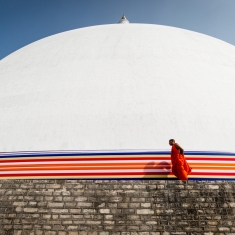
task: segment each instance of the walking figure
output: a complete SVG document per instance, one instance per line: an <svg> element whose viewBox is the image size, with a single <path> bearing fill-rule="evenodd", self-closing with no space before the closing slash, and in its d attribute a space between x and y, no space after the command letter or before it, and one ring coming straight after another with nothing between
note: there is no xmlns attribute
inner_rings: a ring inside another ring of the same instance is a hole
<svg viewBox="0 0 235 235"><path fill-rule="evenodd" d="M176 141L174 139L170 139L169 141L169 145L172 146L171 153L172 171L173 174L180 180L188 180L188 175L191 171L192 169L188 164L184 156L184 151L182 147L178 144L174 142Z"/></svg>

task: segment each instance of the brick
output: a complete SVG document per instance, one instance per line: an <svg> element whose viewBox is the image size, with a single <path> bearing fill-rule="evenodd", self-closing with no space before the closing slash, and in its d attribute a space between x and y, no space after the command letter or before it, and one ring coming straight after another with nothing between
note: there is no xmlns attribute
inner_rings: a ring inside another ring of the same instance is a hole
<svg viewBox="0 0 235 235"><path fill-rule="evenodd" d="M23 208L24 212L30 213L34 213L38 211L38 208L24 208L24 210Z"/></svg>
<svg viewBox="0 0 235 235"><path fill-rule="evenodd" d="M150 208L151 207L151 203L141 203L141 207L144 208Z"/></svg>
<svg viewBox="0 0 235 235"><path fill-rule="evenodd" d="M118 203L118 208L128 208L128 203Z"/></svg>
<svg viewBox="0 0 235 235"><path fill-rule="evenodd" d="M76 203L66 202L65 204L65 208L75 208L76 207Z"/></svg>
<svg viewBox="0 0 235 235"><path fill-rule="evenodd" d="M207 221L206 223L209 225L216 226L218 223L218 221Z"/></svg>
<svg viewBox="0 0 235 235"><path fill-rule="evenodd" d="M206 185L205 188L208 189L219 189L219 185Z"/></svg>
<svg viewBox="0 0 235 235"><path fill-rule="evenodd" d="M159 223L156 221L148 221L147 220L146 225L154 225Z"/></svg>
<svg viewBox="0 0 235 235"><path fill-rule="evenodd" d="M55 230L65 230L65 226L61 225L54 225L53 228Z"/></svg>
<svg viewBox="0 0 235 235"><path fill-rule="evenodd" d="M117 208L117 203L106 203L107 207L110 208Z"/></svg>
<svg viewBox="0 0 235 235"><path fill-rule="evenodd" d="M101 209L98 211L102 214L109 214L110 213L110 209Z"/></svg>
<svg viewBox="0 0 235 235"><path fill-rule="evenodd" d="M84 196L91 196L95 195L95 191L93 190L87 190L84 192Z"/></svg>
<svg viewBox="0 0 235 235"><path fill-rule="evenodd" d="M59 218L59 215L55 215L57 214L53 215L52 214L52 219L55 220Z"/></svg>
<svg viewBox="0 0 235 235"><path fill-rule="evenodd" d="M93 206L93 204L91 203L78 202L77 205L77 207L84 207L88 208Z"/></svg>
<svg viewBox="0 0 235 235"><path fill-rule="evenodd" d="M141 190L146 189L146 185L142 185L136 184L135 186L134 184L134 189L143 189Z"/></svg>
<svg viewBox="0 0 235 235"><path fill-rule="evenodd" d="M57 203L49 202L48 205L49 207L56 208L63 208L64 205L63 201L62 203Z"/></svg>
<svg viewBox="0 0 235 235"><path fill-rule="evenodd" d="M81 209L69 209L70 213L77 214L81 214L82 209L81 211ZM86 210L84 209L83 209L84 212ZM88 208L88 210L89 210L89 209Z"/></svg>
<svg viewBox="0 0 235 235"><path fill-rule="evenodd" d="M70 230L77 230L78 228L78 226L68 226L67 229ZM78 235L78 232L68 232L72 235Z"/></svg>
<svg viewBox="0 0 235 235"><path fill-rule="evenodd" d="M116 221L106 220L102 222L106 225L109 224L111 225L116 223L114 222Z"/></svg>
<svg viewBox="0 0 235 235"><path fill-rule="evenodd" d="M16 207L16 209L15 209L17 213L24 211L23 210L23 208L21 207ZM0 213L1 213L1 212L0 211Z"/></svg>
<svg viewBox="0 0 235 235"><path fill-rule="evenodd" d="M79 215L73 214L71 215L73 219L83 219L83 215Z"/></svg>
<svg viewBox="0 0 235 235"><path fill-rule="evenodd" d="M203 228L205 229L205 231L213 232L217 232L218 230L216 226L207 226Z"/></svg>
<svg viewBox="0 0 235 235"><path fill-rule="evenodd" d="M89 220L85 222L86 224L91 225L100 225L101 223L101 221L95 221L93 220L89 221Z"/></svg>
<svg viewBox="0 0 235 235"><path fill-rule="evenodd" d="M46 188L51 189L57 189L61 188L61 185L59 184L48 184L47 183Z"/></svg>
<svg viewBox="0 0 235 235"><path fill-rule="evenodd" d="M154 214L154 211L150 209L137 209L137 214Z"/></svg>
<svg viewBox="0 0 235 235"><path fill-rule="evenodd" d="M86 197L77 197L76 196L75 201L83 202L88 200L88 198Z"/></svg>
<svg viewBox="0 0 235 235"><path fill-rule="evenodd" d="M56 232L54 231L47 231L46 230L45 235L56 235Z"/></svg>
<svg viewBox="0 0 235 235"><path fill-rule="evenodd" d="M23 230L32 229L32 225L23 225Z"/></svg>
<svg viewBox="0 0 235 235"><path fill-rule="evenodd" d="M63 191L60 193L64 196L68 196L71 195L71 192L67 191Z"/></svg>
<svg viewBox="0 0 235 235"><path fill-rule="evenodd" d="M79 231L79 235L88 235L88 232L86 231Z"/></svg>
<svg viewBox="0 0 235 235"><path fill-rule="evenodd" d="M55 202L59 202L63 200L64 199L60 196L61 197L54 197L54 200Z"/></svg>
<svg viewBox="0 0 235 235"><path fill-rule="evenodd" d="M16 218L16 214L9 214L8 217L11 218Z"/></svg>
<svg viewBox="0 0 235 235"><path fill-rule="evenodd" d="M231 207L235 207L235 202L230 202L229 205Z"/></svg>
<svg viewBox="0 0 235 235"><path fill-rule="evenodd" d="M59 213L57 214L64 213L68 213L68 209L51 209L51 212L54 213Z"/></svg>
<svg viewBox="0 0 235 235"><path fill-rule="evenodd" d="M111 197L110 200L110 202L119 202L123 200L123 198L121 197Z"/></svg>
<svg viewBox="0 0 235 235"><path fill-rule="evenodd" d="M37 189L41 188L40 189L46 188L44 187L47 185L44 184L40 184L33 186Z"/></svg>
<svg viewBox="0 0 235 235"><path fill-rule="evenodd" d="M45 200L48 201L52 201L53 200L53 196L45 196Z"/></svg>
<svg viewBox="0 0 235 235"><path fill-rule="evenodd" d="M78 224L83 225L85 224L85 220L75 220L74 222L73 220L73 224L80 225Z"/></svg>
<svg viewBox="0 0 235 235"><path fill-rule="evenodd" d="M96 214L96 210L94 209L83 209L82 212L85 214ZM80 211L79 213L81 213L81 211L80 209L76 211ZM73 211L71 210L70 210L71 212Z"/></svg>
<svg viewBox="0 0 235 235"><path fill-rule="evenodd" d="M16 232L15 230L13 235L22 235L22 231L21 230L17 230Z"/></svg>
<svg viewBox="0 0 235 235"><path fill-rule="evenodd" d="M66 220L68 221L64 220L62 222L63 225L68 225L73 223L73 221L71 220Z"/></svg>
<svg viewBox="0 0 235 235"><path fill-rule="evenodd" d="M6 191L2 189L0 189L0 195L4 195Z"/></svg>
<svg viewBox="0 0 235 235"><path fill-rule="evenodd" d="M142 203L140 202L145 202L145 198L136 198L132 197L131 200L131 202L137 202Z"/></svg>
<svg viewBox="0 0 235 235"><path fill-rule="evenodd" d="M14 206L26 206L28 202L16 201L18 202L14 202L13 205Z"/></svg>
<svg viewBox="0 0 235 235"><path fill-rule="evenodd" d="M76 199L73 197L63 197L63 201L65 202L69 201L67 202L73 201Z"/></svg>
<svg viewBox="0 0 235 235"><path fill-rule="evenodd" d="M58 231L58 235L67 235L66 232L62 231Z"/></svg>
<svg viewBox="0 0 235 235"><path fill-rule="evenodd" d="M132 189L133 186L131 185L122 185L121 188L124 189Z"/></svg>
<svg viewBox="0 0 235 235"><path fill-rule="evenodd" d="M104 219L107 220L112 220L113 219L113 215L104 215Z"/></svg>
<svg viewBox="0 0 235 235"><path fill-rule="evenodd" d="M32 206L33 207L37 206L37 202L32 202L31 200L28 204L28 206Z"/></svg>
<svg viewBox="0 0 235 235"><path fill-rule="evenodd" d="M39 213L49 213L49 210L48 209L40 208L38 210Z"/></svg>
<svg viewBox="0 0 235 235"><path fill-rule="evenodd" d="M71 218L71 214L63 214L58 216L62 219L70 219Z"/></svg>
<svg viewBox="0 0 235 235"><path fill-rule="evenodd" d="M218 227L219 232L220 231L229 232L230 230L230 228L226 227Z"/></svg>

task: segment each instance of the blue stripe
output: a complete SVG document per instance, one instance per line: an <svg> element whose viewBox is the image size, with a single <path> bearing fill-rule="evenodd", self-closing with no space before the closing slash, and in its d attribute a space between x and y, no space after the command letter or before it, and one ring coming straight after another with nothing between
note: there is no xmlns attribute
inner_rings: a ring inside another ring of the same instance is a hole
<svg viewBox="0 0 235 235"><path fill-rule="evenodd" d="M10 158L15 157L13 158L30 157L54 157L59 156L57 157L64 156L106 156L110 155L115 156L122 155L120 156L127 155L127 156L134 155L163 155L170 155L170 151L136 151L131 152L115 151L107 151L93 152L89 151L85 152L81 152L77 151L79 152L20 152L4 153L0 154L0 158ZM202 155L207 156L235 156L235 153L231 152L226 152L206 151L185 151L184 154L187 155L193 155L198 156Z"/></svg>

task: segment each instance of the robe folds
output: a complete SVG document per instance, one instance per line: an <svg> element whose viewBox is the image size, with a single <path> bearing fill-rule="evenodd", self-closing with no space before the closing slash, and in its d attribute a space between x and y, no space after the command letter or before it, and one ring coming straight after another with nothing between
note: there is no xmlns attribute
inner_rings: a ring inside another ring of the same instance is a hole
<svg viewBox="0 0 235 235"><path fill-rule="evenodd" d="M188 180L188 175L191 171L192 169L188 164L183 154L182 155L176 147L174 143L172 146L171 153L172 171L173 174L180 180Z"/></svg>

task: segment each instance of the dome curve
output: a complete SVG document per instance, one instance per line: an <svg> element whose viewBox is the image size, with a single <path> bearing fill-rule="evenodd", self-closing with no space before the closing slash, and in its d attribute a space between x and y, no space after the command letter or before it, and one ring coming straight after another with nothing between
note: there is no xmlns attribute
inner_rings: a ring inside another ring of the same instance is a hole
<svg viewBox="0 0 235 235"><path fill-rule="evenodd" d="M235 82L235 47L229 44L205 35L185 30L165 26L138 24L119 24L90 27L66 32L43 39L29 45L19 50L0 61L0 108L1 112L0 121L0 141L1 151L74 150L148 149L168 149L168 139L174 138L181 143L186 149L203 150L234 150L233 141L235 130L234 116L235 112L234 98Z"/></svg>

